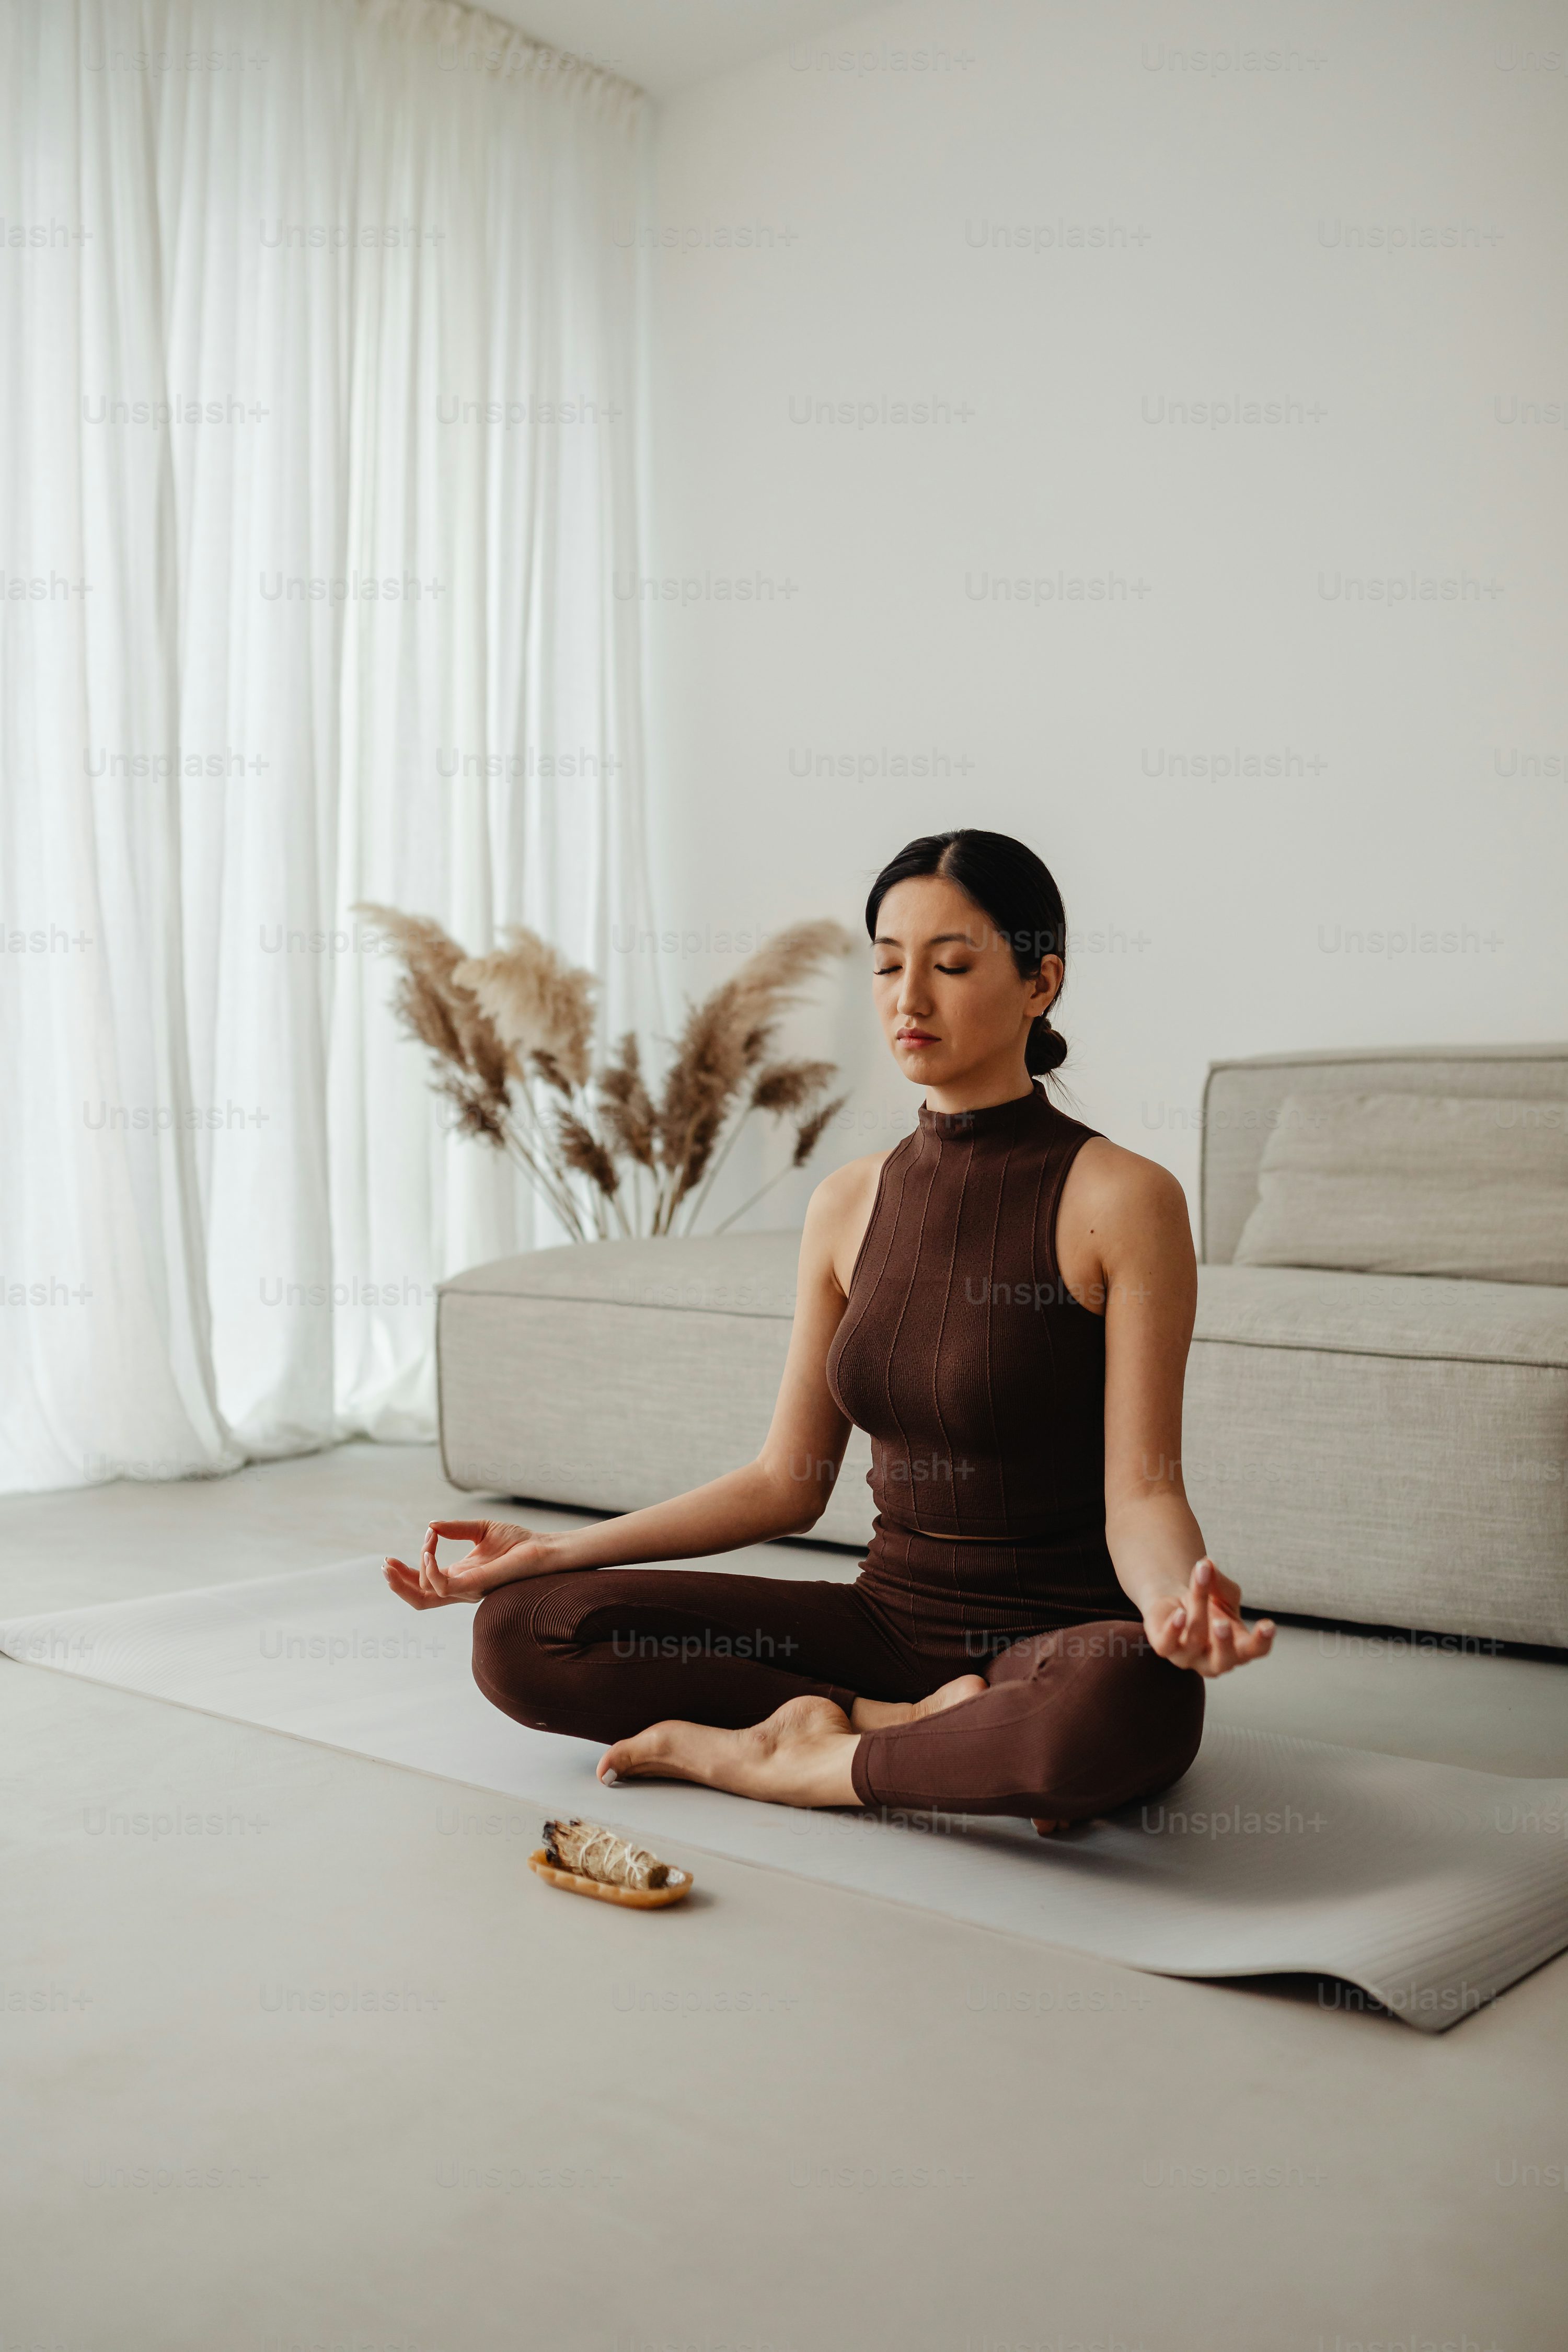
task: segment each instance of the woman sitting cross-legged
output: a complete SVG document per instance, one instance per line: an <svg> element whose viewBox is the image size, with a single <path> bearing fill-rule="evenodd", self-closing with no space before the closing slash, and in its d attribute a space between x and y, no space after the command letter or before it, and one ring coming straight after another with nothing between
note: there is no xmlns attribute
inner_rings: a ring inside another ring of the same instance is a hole
<svg viewBox="0 0 1568 2352"><path fill-rule="evenodd" d="M791 1345L771 1429L756 1461L674 1499L557 1535L493 1521L435 1522L416 1570L389 1559L392 1589L416 1609L478 1599L473 1673L486 1696L526 1726L606 1741L599 1779L678 1778L787 1805L934 1809L1024 1816L1046 1832L1153 1794L1184 1772L1200 1746L1205 1678L1268 1654L1274 1627L1240 1619L1237 1587L1209 1560L1180 1480L1181 1409L1196 1277L1184 1194L1170 1173L1064 1115L1037 1083L1066 1053L1048 1014L1064 983L1065 918L1056 883L1033 852L1005 835L965 830L913 841L881 872L868 900L875 1002L896 1064L924 1093L916 1130L889 1151L849 1162L817 1186L805 1216ZM871 1435L876 1530L853 1584L642 1566L808 1532L826 1507L853 1422ZM472 1550L449 1569L437 1556L441 1537L468 1538Z"/></svg>

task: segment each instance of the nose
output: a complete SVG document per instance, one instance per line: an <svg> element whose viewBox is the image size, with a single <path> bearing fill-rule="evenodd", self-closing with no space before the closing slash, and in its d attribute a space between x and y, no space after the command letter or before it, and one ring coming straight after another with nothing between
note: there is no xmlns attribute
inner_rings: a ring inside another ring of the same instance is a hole
<svg viewBox="0 0 1568 2352"><path fill-rule="evenodd" d="M900 1019L918 1019L928 1015L931 1010L930 994L921 975L911 963L906 965L897 997L896 1009Z"/></svg>

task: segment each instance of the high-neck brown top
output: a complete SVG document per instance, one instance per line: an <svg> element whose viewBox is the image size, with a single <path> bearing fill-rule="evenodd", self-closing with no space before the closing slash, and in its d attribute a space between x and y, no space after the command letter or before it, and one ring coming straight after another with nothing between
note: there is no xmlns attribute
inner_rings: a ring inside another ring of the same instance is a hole
<svg viewBox="0 0 1568 2352"><path fill-rule="evenodd" d="M921 1614L996 1622L1137 1614L1117 1583L1104 1537L1104 1329L1102 1318L1073 1299L1063 1285L1054 1245L1058 1208L1070 1164L1094 1130L1067 1117L1036 1087L1028 1096L972 1112L946 1114L921 1107L917 1129L888 1155L827 1363L828 1384L842 1411L870 1435L877 1535L861 1580L888 1599L919 1592Z"/></svg>

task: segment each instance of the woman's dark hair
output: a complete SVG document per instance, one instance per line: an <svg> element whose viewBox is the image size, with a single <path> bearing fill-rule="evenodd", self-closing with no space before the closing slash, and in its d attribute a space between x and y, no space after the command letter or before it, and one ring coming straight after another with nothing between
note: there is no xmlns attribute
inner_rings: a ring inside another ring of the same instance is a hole
<svg viewBox="0 0 1568 2352"><path fill-rule="evenodd" d="M879 872L865 906L868 935L874 940L880 904L889 890L904 880L936 876L952 881L984 912L1010 948L1020 978L1036 978L1045 954L1063 958L1065 986L1066 920L1060 892L1048 868L1031 849L1010 836L979 829L963 828L915 839L908 844ZM1026 1064L1032 1076L1057 1070L1068 1055L1067 1041L1053 1028L1047 1012L1034 1020L1026 1046Z"/></svg>

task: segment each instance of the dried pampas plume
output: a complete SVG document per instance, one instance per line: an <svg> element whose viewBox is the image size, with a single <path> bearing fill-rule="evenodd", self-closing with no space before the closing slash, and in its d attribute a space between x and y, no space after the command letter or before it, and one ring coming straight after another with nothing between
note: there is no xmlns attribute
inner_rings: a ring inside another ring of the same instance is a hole
<svg viewBox="0 0 1568 2352"><path fill-rule="evenodd" d="M600 1118L613 1147L645 1169L655 1168L658 1139L658 1117L641 1072L639 1045L635 1033L625 1033L598 1076Z"/></svg>
<svg viewBox="0 0 1568 2352"><path fill-rule="evenodd" d="M625 1033L595 1071L593 1055L599 983L535 932L514 924L490 953L470 957L433 919L368 903L356 909L402 964L392 1004L401 1026L434 1056L436 1087L453 1105L453 1130L482 1138L515 1157L573 1239L648 1233L692 1232L736 1138L753 1111L796 1120L792 1160L724 1223L731 1223L793 1168L804 1166L845 1097L813 1109L837 1072L830 1062L768 1059L783 1015L826 964L849 951L851 935L831 919L798 924L779 932L688 1014L660 1088L649 1087L636 1033Z"/></svg>
<svg viewBox="0 0 1568 2352"><path fill-rule="evenodd" d="M562 1157L567 1165L586 1177L606 1196L616 1194L619 1182L618 1172L607 1150L581 1119L568 1112L557 1116L556 1129Z"/></svg>
<svg viewBox="0 0 1568 2352"><path fill-rule="evenodd" d="M585 1086L589 1077L597 984L592 973L569 966L554 948L531 930L510 925L502 935L512 943L483 957L465 959L452 974L457 984L471 992L512 1057L515 1075L521 1076L523 1060L531 1055L546 1065L550 1083L557 1085L556 1071L571 1088Z"/></svg>
<svg viewBox="0 0 1568 2352"><path fill-rule="evenodd" d="M808 1161L822 1134L831 1120L847 1104L848 1095L840 1095L826 1104L811 1118L801 1123L797 1129L796 1142L791 1163L792 1168L798 1169Z"/></svg>
<svg viewBox="0 0 1568 2352"><path fill-rule="evenodd" d="M836 1074L835 1065L818 1061L802 1061L770 1065L759 1073L751 1093L751 1108L778 1116L799 1109L819 1094Z"/></svg>
<svg viewBox="0 0 1568 2352"><path fill-rule="evenodd" d="M753 954L739 971L689 1013L667 1080L658 1121L659 1160L675 1179L669 1207L670 1217L705 1175L732 1101L748 1071L763 1060L784 1009L798 1001L803 986L827 961L847 953L853 941L840 924L826 919L788 928Z"/></svg>
<svg viewBox="0 0 1568 2352"><path fill-rule="evenodd" d="M458 1100L479 1105L493 1120L504 1115L507 1095L508 1059L504 1045L477 996L459 976L465 953L432 919L412 916L367 901L353 908L402 961L402 969L393 1000L395 1013L408 1033L464 1076Z"/></svg>

